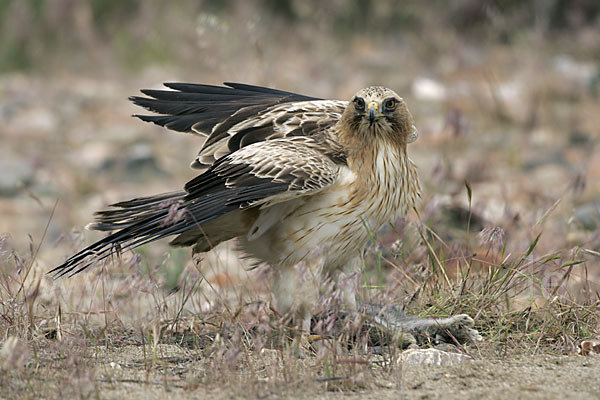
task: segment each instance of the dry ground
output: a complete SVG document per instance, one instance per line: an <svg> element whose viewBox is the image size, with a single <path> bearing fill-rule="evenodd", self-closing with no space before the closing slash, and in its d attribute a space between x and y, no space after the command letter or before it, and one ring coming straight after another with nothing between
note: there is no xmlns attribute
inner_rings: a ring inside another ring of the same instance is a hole
<svg viewBox="0 0 600 400"><path fill-rule="evenodd" d="M201 398L227 399L232 398L317 398L440 399L587 399L599 398L600 388L597 377L600 372L600 359L596 357L545 355L527 355L480 359L456 366L417 366L397 364L392 371L385 370L376 362L369 366L360 366L353 377L327 380L319 379L311 373L317 368L313 359L298 361L295 367L305 369L297 379L283 383L279 371L289 368L273 350L264 350L254 358L255 371L239 371L232 381L206 382L207 369L215 366L196 352L174 345L158 345L153 355L145 354L140 345L120 345L116 346L92 346L77 357L68 356L63 360L50 350L40 351L35 367L18 373L10 373L2 378L3 398L100 398L104 399L137 398L155 399L170 398L186 399Z"/></svg>

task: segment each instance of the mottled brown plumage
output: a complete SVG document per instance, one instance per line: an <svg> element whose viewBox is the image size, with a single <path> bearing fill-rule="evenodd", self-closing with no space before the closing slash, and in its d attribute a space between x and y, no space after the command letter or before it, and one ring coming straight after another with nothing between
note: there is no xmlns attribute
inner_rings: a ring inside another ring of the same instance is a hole
<svg viewBox="0 0 600 400"><path fill-rule="evenodd" d="M369 230L376 231L384 224L408 212L419 193L419 183L415 167L407 155L407 144L415 140L417 135L412 118L402 98L388 88L370 87L357 92L351 101L325 100L261 87L227 83L227 87L185 84L167 84L171 91L143 90L148 97L132 97L133 102L161 115L137 117L171 129L206 136L205 143L191 166L201 170L199 175L187 183L182 191L116 203L111 210L97 212L97 219L89 228L115 232L82 250L51 271L56 276L75 274L118 251L127 250L164 237L175 236L171 243L177 246L193 246L195 252L205 252L222 241L238 237L242 250L258 260L271 264L276 271L274 292L281 312L287 311L299 300L299 311L306 317L318 287L299 283L293 267L303 262L316 276L327 274L341 282L340 274L349 273L360 263L360 252L369 238ZM353 303L353 290L345 288L348 303Z"/></svg>

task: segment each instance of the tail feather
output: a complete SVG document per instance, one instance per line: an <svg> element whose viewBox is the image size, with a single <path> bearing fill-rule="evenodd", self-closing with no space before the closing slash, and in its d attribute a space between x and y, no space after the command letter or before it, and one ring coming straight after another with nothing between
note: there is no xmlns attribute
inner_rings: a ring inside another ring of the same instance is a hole
<svg viewBox="0 0 600 400"><path fill-rule="evenodd" d="M177 205L185 196L185 192L175 192L154 196L134 199L117 203L111 205L112 209L100 211L95 213L96 221L87 225L88 229L104 231L111 231L128 227L141 220L147 220L153 217L164 215L165 210Z"/></svg>
<svg viewBox="0 0 600 400"><path fill-rule="evenodd" d="M176 215L180 210L185 192L176 192L144 198L140 198L111 205L117 208L96 213L96 222L87 225L91 229L104 231L119 230L85 248L68 259L62 264L49 272L56 278L66 275L72 276L84 270L93 264L125 250L134 248L146 243L189 229L189 225L181 215Z"/></svg>
<svg viewBox="0 0 600 400"><path fill-rule="evenodd" d="M97 221L89 227L99 230L119 230L94 243L67 259L64 263L48 272L56 278L67 275L72 276L111 256L169 236L177 235L216 219L227 213L251 203L253 199L246 194L247 189L241 188L231 188L210 194L199 198L188 199L189 193L183 192L176 192L166 195L136 199L116 204L120 209L104 211L97 215ZM274 184L265 184L268 189Z"/></svg>

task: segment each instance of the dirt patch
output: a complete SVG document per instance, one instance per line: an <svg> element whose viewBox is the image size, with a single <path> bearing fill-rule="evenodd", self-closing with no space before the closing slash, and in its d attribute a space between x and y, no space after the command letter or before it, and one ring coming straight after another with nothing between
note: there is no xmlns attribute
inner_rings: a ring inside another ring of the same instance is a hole
<svg viewBox="0 0 600 400"><path fill-rule="evenodd" d="M600 394L600 384L596 378L600 372L600 359L575 356L545 356L524 356L508 359L478 360L452 367L414 367L403 371L404 398L453 399L468 399L475 398L498 399L516 398L523 399L571 399L598 398Z"/></svg>
<svg viewBox="0 0 600 400"><path fill-rule="evenodd" d="M204 398L218 399L244 397L259 398L315 398L324 399L342 396L346 398L463 399L504 399L508 398L531 399L591 399L600 397L600 357L542 355L513 357L502 359L478 359L450 367L430 366L398 365L392 373L383 372L378 362L372 363L352 377L323 378L313 357L296 360L297 366L306 369L300 381L270 383L272 368L286 369L284 357L276 350L263 350L260 355L260 365L253 371L241 371L228 377L228 384L207 383L204 378L215 373L206 369L216 366L198 351L191 351L175 345L157 345L152 352L149 346L127 345L119 347L92 346L79 354L61 355L48 350L40 351L38 364L24 370L8 372L2 379L3 398L46 398L67 397L111 399L134 398L156 399L171 398L185 399Z"/></svg>

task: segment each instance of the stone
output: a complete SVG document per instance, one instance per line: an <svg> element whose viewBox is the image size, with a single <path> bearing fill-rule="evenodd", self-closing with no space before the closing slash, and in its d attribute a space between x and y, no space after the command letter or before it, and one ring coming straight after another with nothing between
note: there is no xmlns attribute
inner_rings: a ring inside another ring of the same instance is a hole
<svg viewBox="0 0 600 400"><path fill-rule="evenodd" d="M0 196L9 197L17 195L20 191L22 187L31 184L33 180L34 171L32 166L24 160L13 157L6 154L4 155L0 155Z"/></svg>
<svg viewBox="0 0 600 400"><path fill-rule="evenodd" d="M448 352L432 348L426 349L409 349L403 352L399 358L398 362L404 365L422 365L445 366L452 366L461 364L473 360L473 358L467 354Z"/></svg>
<svg viewBox="0 0 600 400"><path fill-rule="evenodd" d="M130 173L138 173L142 171L146 171L158 173L162 172L155 157L153 149L150 143L143 142L134 145L131 149L125 162L126 170Z"/></svg>
<svg viewBox="0 0 600 400"><path fill-rule="evenodd" d="M584 204L576 208L573 213L573 220L576 224L580 225L583 229L591 231L597 229L600 225L600 202L593 202Z"/></svg>
<svg viewBox="0 0 600 400"><path fill-rule="evenodd" d="M447 96L447 89L442 83L432 79L423 77L420 77L415 79L412 85L412 92L415 97L420 100L425 101L440 102L445 100Z"/></svg>

